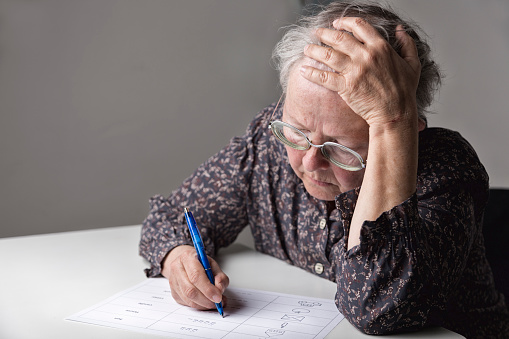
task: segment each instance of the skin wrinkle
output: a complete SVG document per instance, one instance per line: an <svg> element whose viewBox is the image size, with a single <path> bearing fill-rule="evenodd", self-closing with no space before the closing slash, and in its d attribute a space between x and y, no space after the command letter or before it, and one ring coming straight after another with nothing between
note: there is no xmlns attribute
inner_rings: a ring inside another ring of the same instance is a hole
<svg viewBox="0 0 509 339"><path fill-rule="evenodd" d="M494 337L509 327L508 312L496 291L491 274L475 274L480 271L489 271L482 242L477 243L482 225L482 210L487 200L488 176L472 148L458 133L443 129L425 129L418 116L430 101L433 85L437 80L427 44L421 42L413 30L403 31L400 19L388 11L381 11L394 23L387 26L389 42L367 21L346 15L331 27L315 30L318 40L308 47L298 45L305 56L284 67L281 76L286 99L273 116L302 130L315 145L334 140L353 149L368 162L362 171L348 171L333 165L314 146L304 152L281 144L268 127L274 106L264 109L250 124L244 136L233 138L230 144L204 164L167 200L161 197L154 198L151 213L144 223L140 250L146 258L154 258L149 253L171 250L164 262L180 262L179 271L172 271L162 262L152 262L148 275L162 274L168 278L179 303L205 309L213 307L212 299L228 286L228 280L215 261L211 259L216 284L212 286L203 273L201 278L193 276L193 271L200 267L183 226L164 216L177 214L185 206L197 211L195 217L205 237L204 242L209 253L217 253L220 247L230 245L244 227L250 225L257 250L293 264L337 283L336 305L349 321L364 333L379 334L419 329L427 325L438 325L455 330L468 337ZM192 300L177 297L188 291L189 284L197 294ZM169 236L163 244L157 236L162 227ZM288 45L278 45L289 55ZM318 262L324 268L318 272L314 268ZM422 63L431 69L421 73ZM337 33L338 27L352 34ZM344 6L338 2L327 8ZM292 44L304 40L293 37ZM317 227L324 220L325 228Z"/></svg>
<svg viewBox="0 0 509 339"><path fill-rule="evenodd" d="M312 84L295 71L290 76L287 94L283 111L283 121L287 120L291 124L295 125L310 132L310 139L317 144L321 144L326 141L336 140L340 143L355 150L365 159L367 154L368 134L368 127L364 120L354 113L349 108L339 95L320 86ZM362 182L363 171L350 172L333 165L323 157L320 150L312 148L306 151L300 151L286 146L287 153L290 163L298 177L302 179L305 186L312 195L319 199L332 201L339 194L359 186ZM317 180L331 184L326 186L321 186L313 180ZM359 145L360 147L356 149L351 145Z"/></svg>
<svg viewBox="0 0 509 339"><path fill-rule="evenodd" d="M251 227L257 250L282 260L338 284L336 303L339 309L352 324L366 333L386 334L396 330L416 330L428 321L460 333L467 337L494 338L503 331L504 306L495 289L491 274L483 256L484 250L480 241L472 242L481 223L481 211L468 206L483 206L487 199L488 176L472 148L457 132L438 128L428 128L421 132L419 182L416 194L377 220L365 225L363 246L357 252L345 251L351 217L359 192L357 188L337 196L335 209L331 211L325 202L312 198L287 162L284 147L267 129L274 105L260 112L249 126L246 135L235 139L223 150L209 159L168 198L157 196L151 199L151 212L143 224L140 252L151 262L148 276L159 276L161 262L151 254L188 244L187 226L176 218L184 206L193 210L198 224L214 236L221 230L221 247L230 245L245 226ZM359 298L366 288L376 288L378 295L386 295L383 301L374 294L372 301ZM208 254L217 252L216 239L204 239ZM319 220L329 217L325 233L317 227ZM316 262L324 263L324 272L319 275L313 270ZM463 313L447 304L448 298L467 311ZM431 311L432 318L428 318L429 302L445 312ZM280 107L273 118L282 120ZM405 300L409 302L392 305L392 300ZM429 276L436 277L432 285L426 283ZM420 264L416 266L404 266L411 260ZM404 275L399 278L395 275L402 267ZM224 206L218 219L217 205ZM168 238L160 238L161 233L168 234ZM400 322L394 314L403 316ZM391 312L383 314L382 308ZM268 170L259 163L267 164ZM366 312L367 305L372 311Z"/></svg>

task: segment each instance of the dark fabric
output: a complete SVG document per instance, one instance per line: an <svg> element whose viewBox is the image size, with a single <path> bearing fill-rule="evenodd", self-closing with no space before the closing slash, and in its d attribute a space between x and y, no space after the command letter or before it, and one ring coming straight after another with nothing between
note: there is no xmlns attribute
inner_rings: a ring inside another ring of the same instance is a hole
<svg viewBox="0 0 509 339"><path fill-rule="evenodd" d="M331 210L329 202L318 200L308 194L303 184L290 167L285 149L268 130L271 107L263 110L249 126L244 136L233 138L230 144L203 164L169 197L156 196L151 199L151 210L143 225L139 252L152 263L146 274L150 276L160 275L163 257L175 246L191 243L183 215L183 207L189 207L198 223L208 253L213 255L221 248L231 244L244 227L250 226L258 250L337 283L336 304L347 320L365 333L380 334L416 330L426 326L439 325L471 338L504 338L509 331L509 316L502 296L495 288L492 274L485 256L482 228L482 216L488 197L488 176L472 147L456 132L438 128L428 128L420 133L417 190L409 199L380 215L377 220L363 223L359 246L346 250L352 216L360 188L343 193L336 197L335 208Z"/></svg>
<svg viewBox="0 0 509 339"><path fill-rule="evenodd" d="M509 189L490 189L488 203L485 210L483 231L485 240L486 255L492 268L496 287L505 295L506 305L509 305Z"/></svg>

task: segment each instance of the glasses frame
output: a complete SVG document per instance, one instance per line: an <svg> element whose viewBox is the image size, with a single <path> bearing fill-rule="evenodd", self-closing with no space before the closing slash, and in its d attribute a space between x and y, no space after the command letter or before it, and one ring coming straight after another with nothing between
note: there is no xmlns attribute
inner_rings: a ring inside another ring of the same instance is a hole
<svg viewBox="0 0 509 339"><path fill-rule="evenodd" d="M324 144L320 145L313 144L309 138L301 131L297 128L287 123L280 120L273 120L273 117L284 95L283 93L279 99L275 107L274 108L269 121L269 128L279 141L288 146L294 149L301 150L308 150L312 147L319 148L323 156L334 165L348 171L360 171L366 167L366 161L362 157L362 156L353 150L341 144L333 142L325 142ZM330 156L325 150L324 146L331 146L338 147L356 157L360 163L360 167L356 167L343 164L330 157ZM307 147L297 145L289 141L286 137L282 136L278 127L285 126L292 129L304 137L307 143Z"/></svg>

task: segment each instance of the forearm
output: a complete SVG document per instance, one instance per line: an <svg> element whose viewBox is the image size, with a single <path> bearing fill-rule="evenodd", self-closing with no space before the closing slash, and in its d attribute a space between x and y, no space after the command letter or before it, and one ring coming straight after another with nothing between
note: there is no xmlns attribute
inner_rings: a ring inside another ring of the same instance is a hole
<svg viewBox="0 0 509 339"><path fill-rule="evenodd" d="M337 299L340 310L350 322L367 333L378 334L419 328L436 320L437 310L444 309L450 297L456 293L471 255L472 242L478 238L482 209L487 198L488 178L484 168L469 144L456 133L441 129L431 129L420 131L419 148L419 165L416 192L403 202L384 212L373 221L365 221L361 233L360 246L352 251L345 251L345 243L339 242L332 252L330 262L336 262ZM337 205L345 219L345 231L347 235L353 212L349 213L359 197L357 190L345 194L343 199L337 199ZM471 266L467 270L477 270Z"/></svg>
<svg viewBox="0 0 509 339"><path fill-rule="evenodd" d="M203 164L175 191L167 199L159 195L150 200L150 213L143 223L142 235L140 243L140 254L150 261L152 268L146 272L151 276L160 274L162 261L166 258L169 251L180 245L193 245L184 218L184 206L192 210L203 239L206 251L210 255L214 254L219 248L227 246L234 241L236 237L247 223L244 195L245 187L245 178L250 176L250 163L245 160L246 144L244 139L236 138L225 148L210 158ZM239 162L243 160L245 165L241 172Z"/></svg>
<svg viewBox="0 0 509 339"><path fill-rule="evenodd" d="M429 262L426 258L431 250L424 235L426 231L419 214L417 194L414 194L402 203L383 213L374 221L365 222L361 235L361 246L352 251L345 251L344 243L339 242L331 252L331 262L337 262L336 279L338 286L336 298L339 309L352 324L364 333L373 334L385 334L403 330L421 329L429 320L430 302L439 302L432 293L442 287L434 278L430 265L443 266L437 262ZM345 199L340 209L347 207Z"/></svg>
<svg viewBox="0 0 509 339"><path fill-rule="evenodd" d="M147 276L156 276L161 274L161 263L170 251L177 246L185 244L193 244L184 224L178 221L179 217L179 213L174 212L169 200L159 195L150 199L150 213L143 222L139 250L140 255L150 262L151 268L146 270Z"/></svg>
<svg viewBox="0 0 509 339"><path fill-rule="evenodd" d="M362 185L352 219L348 242L348 249L359 244L361 227L365 220L373 221L386 211L408 199L416 190L417 165L418 161L418 125L416 112L408 113L402 120L389 125L377 126L379 125L370 126L370 135L367 165Z"/></svg>

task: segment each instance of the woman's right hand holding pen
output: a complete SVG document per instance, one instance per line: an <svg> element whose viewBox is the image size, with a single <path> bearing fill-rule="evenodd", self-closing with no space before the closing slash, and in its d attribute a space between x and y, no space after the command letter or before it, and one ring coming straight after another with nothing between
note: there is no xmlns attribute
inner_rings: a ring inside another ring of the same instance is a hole
<svg viewBox="0 0 509 339"><path fill-rule="evenodd" d="M164 260L162 268L162 275L169 280L172 296L178 303L184 305L201 310L215 309L215 303L222 302L226 305L226 298L223 294L229 284L229 278L220 268L216 261L212 258L208 257L215 280L215 285L211 284L193 246L182 245L171 250Z"/></svg>

